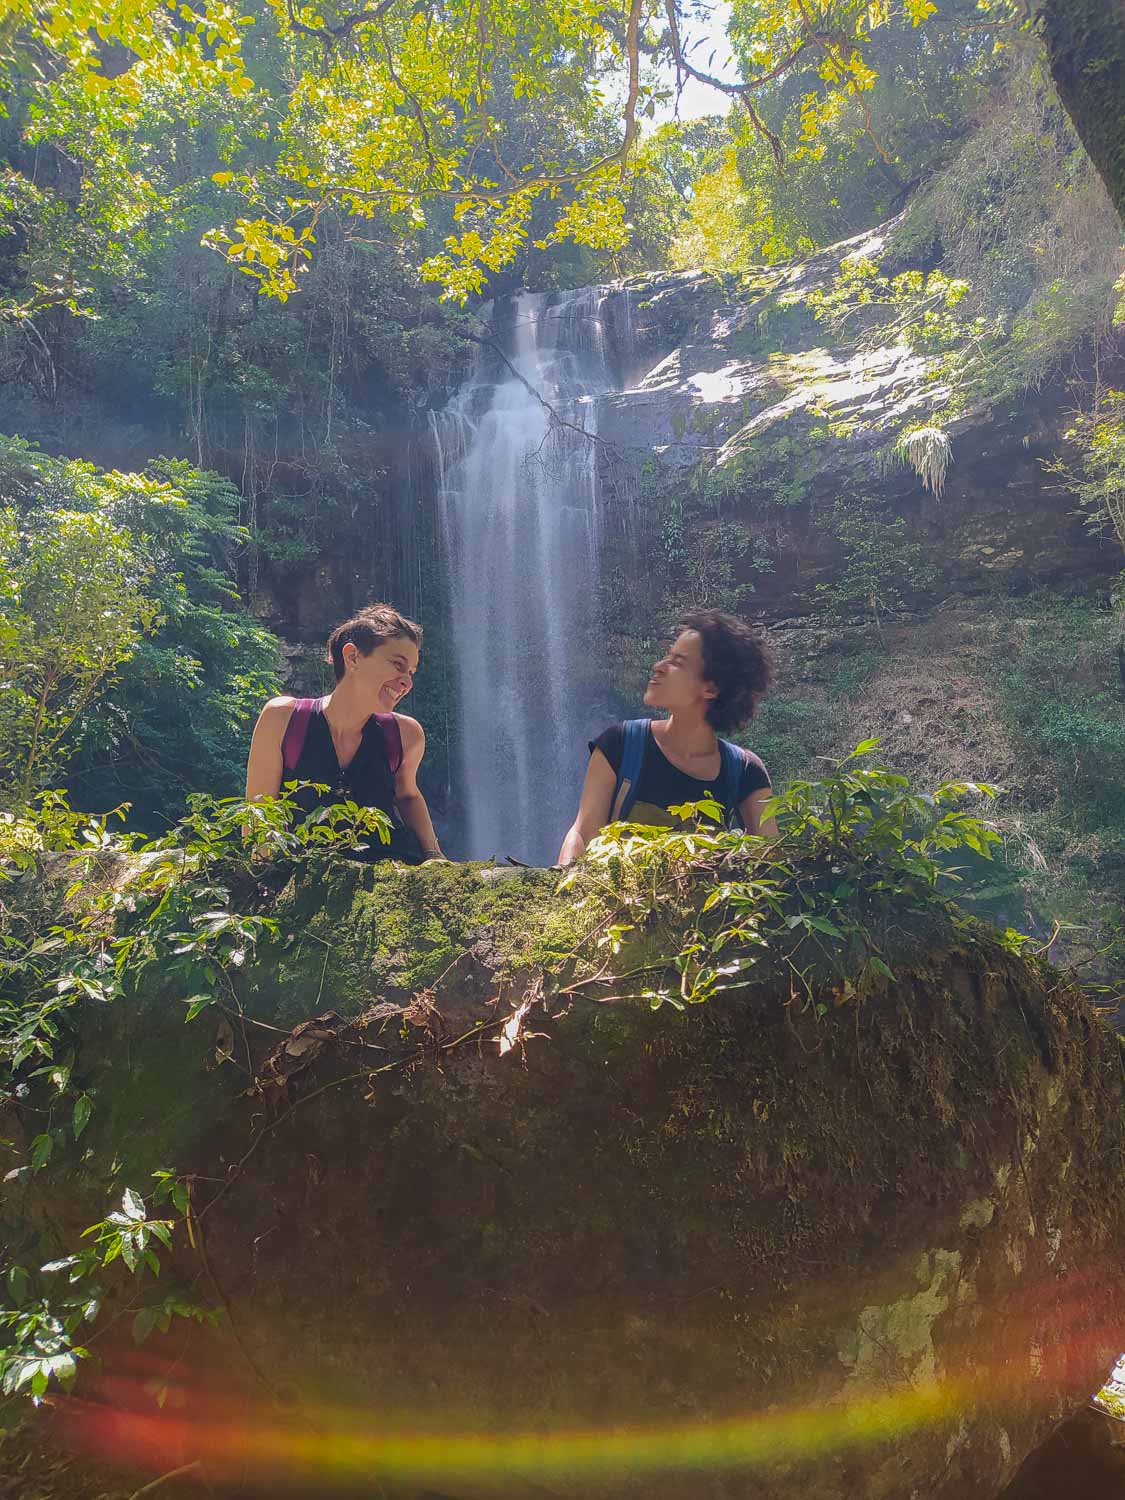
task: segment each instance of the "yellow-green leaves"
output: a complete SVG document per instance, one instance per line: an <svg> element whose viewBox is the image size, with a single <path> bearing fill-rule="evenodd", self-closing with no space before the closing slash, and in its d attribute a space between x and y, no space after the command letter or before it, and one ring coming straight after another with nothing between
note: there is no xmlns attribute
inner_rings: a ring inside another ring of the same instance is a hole
<svg viewBox="0 0 1125 1500"><path fill-rule="evenodd" d="M233 235L222 228L209 231L203 238L203 243L224 253L229 261L245 273L259 280L263 288L283 302L297 289L297 276L308 269L316 236L311 223L298 230L291 224L260 217L254 220L237 219Z"/></svg>
<svg viewBox="0 0 1125 1500"><path fill-rule="evenodd" d="M628 243L638 119L652 110L660 86L647 60L668 56L668 19L662 0L394 0L373 6L349 0L8 0L7 62L15 68L46 54L50 62L30 83L31 138L58 142L84 169L83 201L127 243L165 210L156 162L168 140L184 142L197 125L214 156L197 170L217 186L243 193L242 213L233 225L214 223L202 240L280 301L294 294L314 252L316 216L329 204L359 218L389 217L412 243L434 229L444 243L424 260L424 275L443 284L446 296L462 303L525 250L533 229L539 247L565 242L617 252ZM746 78L750 119L761 124L751 98L792 70L808 81L799 98L798 156L821 157L825 133L849 102L869 93L877 77L865 49L871 33L895 19L919 26L936 7L926 0L734 0L731 33ZM163 190L175 192L183 180L173 151ZM716 93L717 111L730 100Z"/></svg>

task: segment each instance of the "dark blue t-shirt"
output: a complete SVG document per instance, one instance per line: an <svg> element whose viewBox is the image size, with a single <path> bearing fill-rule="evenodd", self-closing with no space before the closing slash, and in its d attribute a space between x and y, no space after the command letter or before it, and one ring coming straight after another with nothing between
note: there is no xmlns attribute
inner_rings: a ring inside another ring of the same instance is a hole
<svg viewBox="0 0 1125 1500"><path fill-rule="evenodd" d="M719 777L709 782L692 776L672 764L664 754L650 728L647 735L634 805L628 815L629 821L666 826L673 821L668 814L669 807L700 801L706 794L721 802ZM771 788L771 781L767 769L759 757L743 747L738 747L745 761L735 808L724 807L728 820L754 791ZM619 771L624 753L625 725L618 722L605 730L590 745L591 752L599 749L615 772Z"/></svg>

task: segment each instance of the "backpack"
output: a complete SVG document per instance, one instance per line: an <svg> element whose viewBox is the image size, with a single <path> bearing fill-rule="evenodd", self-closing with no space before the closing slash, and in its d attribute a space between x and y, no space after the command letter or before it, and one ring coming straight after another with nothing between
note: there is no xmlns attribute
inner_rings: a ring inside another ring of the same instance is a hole
<svg viewBox="0 0 1125 1500"><path fill-rule="evenodd" d="M651 730L651 720L642 717L624 723L624 747L611 804L610 822L626 821L637 796L636 790L642 767L646 743ZM738 806L738 790L745 762L742 750L731 742L718 738L721 764L717 781L718 799L729 812L726 819L727 826L741 826L742 821Z"/></svg>
<svg viewBox="0 0 1125 1500"><path fill-rule="evenodd" d="M296 699L282 740L283 779L293 779L304 747L309 722L313 711L322 708L327 700L322 697ZM403 754L400 726L394 714L377 713L372 716L376 721L382 735L387 759L392 775L396 775L402 764Z"/></svg>

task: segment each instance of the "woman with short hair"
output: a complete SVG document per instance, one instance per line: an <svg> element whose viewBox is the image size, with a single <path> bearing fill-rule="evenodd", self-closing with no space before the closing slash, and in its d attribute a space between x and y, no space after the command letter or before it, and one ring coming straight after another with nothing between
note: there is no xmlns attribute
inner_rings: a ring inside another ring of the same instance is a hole
<svg viewBox="0 0 1125 1500"><path fill-rule="evenodd" d="M771 679L773 667L762 635L741 620L714 609L697 609L686 613L671 648L655 666L643 699L646 706L669 711L665 720L642 719L612 725L590 744L590 760L576 820L565 837L558 862L566 865L580 857L592 837L609 822L622 820L667 826L676 823L668 808L711 798L720 803L725 827L739 823L752 834L776 835L773 819L762 820L761 809L772 793L769 775L762 761L750 751L721 738L718 732L738 729L750 720Z"/></svg>
<svg viewBox="0 0 1125 1500"><path fill-rule="evenodd" d="M419 722L394 710L411 688L419 662L422 628L385 603L365 608L333 630L327 641L327 657L334 669L336 686L330 695L309 700L279 695L264 706L254 731L247 770L246 799L278 795L284 782L299 781L325 785L328 792L316 794L310 786L299 789L294 799L306 814L320 805L349 800L361 806L379 808L397 823L390 846L373 842L368 857L400 858L415 863L443 857L425 799L415 780L425 747L425 735Z"/></svg>

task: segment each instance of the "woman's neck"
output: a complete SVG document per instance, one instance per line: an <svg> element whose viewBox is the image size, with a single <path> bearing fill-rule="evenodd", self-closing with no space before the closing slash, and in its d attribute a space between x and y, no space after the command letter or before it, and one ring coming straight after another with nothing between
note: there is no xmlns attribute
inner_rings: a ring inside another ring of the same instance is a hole
<svg viewBox="0 0 1125 1500"><path fill-rule="evenodd" d="M666 745L685 756L701 756L713 753L717 744L716 732L708 721L703 710L682 709L673 713L663 722L659 736Z"/></svg>
<svg viewBox="0 0 1125 1500"><path fill-rule="evenodd" d="M359 732L376 709L347 677L339 681L325 704L324 711L330 727L335 733L345 735Z"/></svg>

